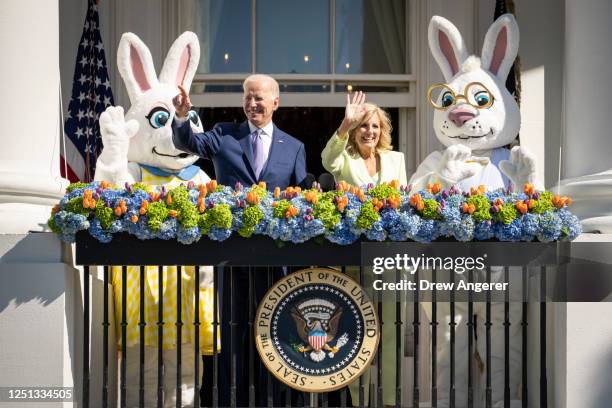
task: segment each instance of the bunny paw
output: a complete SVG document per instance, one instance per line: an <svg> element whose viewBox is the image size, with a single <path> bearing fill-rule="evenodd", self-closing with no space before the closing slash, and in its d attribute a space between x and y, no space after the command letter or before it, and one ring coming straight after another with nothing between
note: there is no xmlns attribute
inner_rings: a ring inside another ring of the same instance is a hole
<svg viewBox="0 0 612 408"><path fill-rule="evenodd" d="M510 179L515 189L521 189L525 183L533 183L536 175L536 159L534 154L528 151L525 147L519 146L515 146L510 153L510 159L499 162L499 167L504 174Z"/></svg>
<svg viewBox="0 0 612 408"><path fill-rule="evenodd" d="M456 144L448 147L444 152L438 166L438 174L442 180L446 180L449 184L455 184L476 174L480 171L485 163L483 159L473 157L470 148L464 145Z"/></svg>

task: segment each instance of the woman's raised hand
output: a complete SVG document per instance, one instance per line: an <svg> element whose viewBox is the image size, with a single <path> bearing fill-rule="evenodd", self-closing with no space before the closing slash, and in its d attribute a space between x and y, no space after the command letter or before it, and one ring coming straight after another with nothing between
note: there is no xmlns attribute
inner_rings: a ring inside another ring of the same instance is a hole
<svg viewBox="0 0 612 408"><path fill-rule="evenodd" d="M353 94L351 101L351 95L347 93L346 100L345 116L338 131L339 136L344 136L348 132L358 126L362 119L365 113L365 109L364 105L365 101L365 93L358 91Z"/></svg>

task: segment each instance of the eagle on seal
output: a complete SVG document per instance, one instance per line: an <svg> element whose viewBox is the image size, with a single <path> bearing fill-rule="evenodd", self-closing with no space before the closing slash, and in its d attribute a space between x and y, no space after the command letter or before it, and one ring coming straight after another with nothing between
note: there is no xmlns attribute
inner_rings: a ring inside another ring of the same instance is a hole
<svg viewBox="0 0 612 408"><path fill-rule="evenodd" d="M341 316L343 311L341 307L335 303L321 299L310 299L291 309L291 315L296 325L297 331L300 338L306 345L301 345L296 349L303 354L311 350L310 356L313 361L317 362L322 361L325 357L325 353L323 350L330 352L330 357L337 353L342 345L331 346L329 343L333 341L336 336Z"/></svg>

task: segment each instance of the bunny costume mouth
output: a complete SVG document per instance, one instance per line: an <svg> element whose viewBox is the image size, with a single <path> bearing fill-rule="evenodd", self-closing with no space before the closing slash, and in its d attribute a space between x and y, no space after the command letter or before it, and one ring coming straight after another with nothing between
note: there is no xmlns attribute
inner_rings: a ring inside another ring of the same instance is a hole
<svg viewBox="0 0 612 408"><path fill-rule="evenodd" d="M443 135L451 139L469 140L470 139L479 139L488 136L494 136L494 134L493 129L490 129L489 132L479 135L475 135L461 134L453 136L445 133L441 129L440 131Z"/></svg>
<svg viewBox="0 0 612 408"><path fill-rule="evenodd" d="M157 152L156 147L155 145L152 149L152 153L156 155L166 157L179 158L181 159L186 158L190 156L190 154L186 153L182 153L175 155L165 154Z"/></svg>

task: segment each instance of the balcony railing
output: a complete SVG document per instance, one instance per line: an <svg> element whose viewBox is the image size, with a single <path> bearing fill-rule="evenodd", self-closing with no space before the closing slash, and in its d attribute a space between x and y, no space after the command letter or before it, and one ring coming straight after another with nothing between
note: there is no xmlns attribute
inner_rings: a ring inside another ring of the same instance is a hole
<svg viewBox="0 0 612 408"><path fill-rule="evenodd" d="M548 406L547 344L546 269L552 267L551 257L537 257L529 255L529 251L521 251L511 255L518 259L510 265L525 265L519 270L521 321L511 321L509 290L501 299L468 291L466 298L457 298L454 290L440 295L435 289L427 296L417 290L405 299L398 291L395 295L395 318L393 322L383 322L383 292L379 291L371 297L377 306L380 324L394 325L396 356L405 355L401 340L407 330L412 336L412 378L409 385L402 370L402 358L395 358L395 381L383 380L383 364L379 360L371 369L370 382L366 385L363 377L359 377L358 396L353 397L353 405L382 407L384 387L394 384L395 406L418 406L427 400L434 408L442 394L451 407L478 407L480 403L476 394L472 355L475 345L475 326L482 325L487 349L484 357L485 377L485 407L493 406L491 327L502 325L504 329L504 378L503 403L508 408L512 398L510 387L510 326L521 326L521 397L523 407L528 406L529 394L536 383L541 407ZM108 288L110 265L123 265L122 310L121 332L122 344L126 344L126 265L169 265L214 265L213 293L218 292L220 268L234 274L234 267L249 267L249 289L255 279L272 284L271 266L340 266L359 266L360 282L365 282L365 269L362 265L362 241L346 246L311 241L300 244L284 244L280 246L267 237L253 236L248 240L234 235L222 243L204 239L191 245L159 240L141 241L126 235L116 235L109 244L101 244L86 233L77 234L76 263L87 267L104 266L104 287ZM89 273L84 273L83 389L81 406L115 406L116 401L111 401L109 363L114 345L109 344L109 305L108 290L103 290L102 401L90 401L90 312ZM438 302L449 303L450 361L448 389L438 389L438 339L440 335ZM219 405L219 360L217 350L217 332L223 322L216 320L221 307L215 295L213 309L213 355L209 360L212 370L212 382L204 385L203 394L214 407ZM236 405L236 395L248 395L249 406L256 405L254 373L260 362L254 348L254 336L250 335L248 371L244 389L238 389L235 368L231 367L231 405ZM351 396L346 387L333 394L307 394L297 403L307 406L346 406ZM156 324L159 332L158 385L163 383L162 353L171 352L161 347L164 327L161 311L157 322L145 322L142 311L139 324L141 340L146 325ZM536 303L539 310L539 321L528 321L530 302L528 285L533 279L533 270L543 272L536 275L540 285ZM528 370L529 337L538 332L540 350L533 350L540 358L539 374ZM456 280L453 271L437 270L417 270L414 277L417 281L426 274L432 282ZM122 347L122 354L119 378L119 406L126 405L126 347ZM195 345L199 344L199 313L198 290L193 290L196 297L194 322L182 322L180 302L176 322L178 330L183 325L195 325ZM467 302L467 333L456 333L456 302ZM236 311L244 311L244 300L231 296L231 314L222 316L221 320L230 319L229 326L233 328ZM140 406L144 406L144 342L140 340L140 390L139 394ZM282 385L283 405L290 406L299 392ZM456 338L467 334L468 355L456 355ZM456 378L456 359L468 359L467 378ZM484 324L474 320L474 305L479 302L485 303ZM197 346L194 354L196 391L202 384L198 374L201 357ZM251 329L255 312L253 291L249 290L248 322ZM492 304L503 304L503 322L492 320ZM177 360L177 396L181 380L181 341L178 337ZM236 344L231 338L237 334L231 330L222 333L223 345L230 344L234 355ZM459 401L456 396L457 385L461 382L467 384L467 401ZM431 322L423 321L423 301L431 301ZM274 403L269 385L267 390L261 390L264 403L271 407ZM504 282L511 282L510 267L502 265ZM402 321L403 307L412 312L412 321ZM159 272L159 300L163 301L163 283ZM428 333L431 338L430 344L422 345L423 333ZM140 268L140 286L144 285L145 267ZM466 273L468 282L474 282L473 270ZM486 271L486 281L491 282L491 266ZM200 394L195 392L195 407L200 405ZM195 288L200 287L199 274L195 273ZM540 245L525 243L526 249ZM177 298L179 303L181 287L179 283ZM159 391L158 402L159 407L163 396ZM145 305L141 290L140 305ZM273 382L269 372L267 385ZM401 279L399 269L394 278ZM424 373L431 381L423 381ZM380 357L382 346L381 340L378 352ZM366 387L370 392L366 401ZM180 397L175 406L181 406ZM266 276L254 276L262 272ZM438 243L428 245L435 248ZM430 364L423 364L429 358Z"/></svg>

